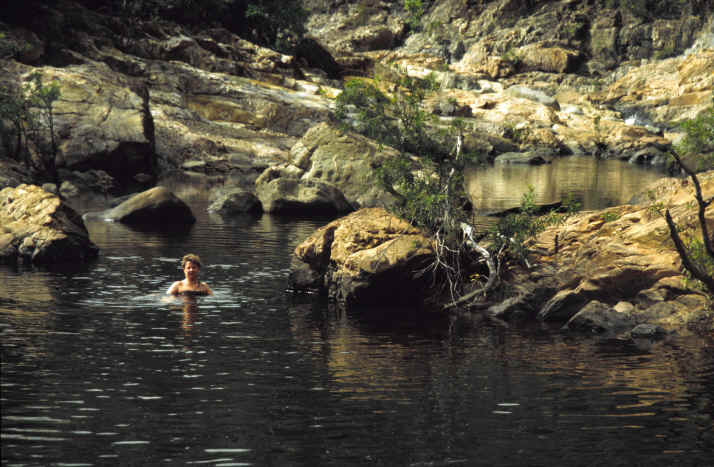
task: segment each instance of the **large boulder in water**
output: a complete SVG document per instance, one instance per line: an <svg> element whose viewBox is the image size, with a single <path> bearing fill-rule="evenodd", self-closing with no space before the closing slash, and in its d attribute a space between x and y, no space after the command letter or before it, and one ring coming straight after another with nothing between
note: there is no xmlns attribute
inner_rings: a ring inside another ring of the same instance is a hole
<svg viewBox="0 0 714 467"><path fill-rule="evenodd" d="M165 187L158 186L133 196L112 209L105 212L103 216L105 219L129 224L160 225L193 224L196 220L189 206Z"/></svg>
<svg viewBox="0 0 714 467"><path fill-rule="evenodd" d="M363 305L367 304L396 305L421 302L427 287L417 277L417 272L433 260L432 241L419 230L405 221L390 214L382 208L365 208L338 219L317 230L295 249L290 278L291 284L296 289L316 287L326 291L331 298L347 305Z"/></svg>
<svg viewBox="0 0 714 467"><path fill-rule="evenodd" d="M316 180L304 180L286 177L272 178L274 171L269 168L256 182L256 193L266 212L276 213L332 214L349 212L352 208L340 190L330 184Z"/></svg>
<svg viewBox="0 0 714 467"><path fill-rule="evenodd" d="M208 208L208 212L216 212L221 214L262 213L262 206L259 199L253 194L240 188L231 188L233 189L222 190L214 196L214 198Z"/></svg>
<svg viewBox="0 0 714 467"><path fill-rule="evenodd" d="M88 232L79 214L53 194L45 191L38 186L23 184L15 188L6 188L0 191L0 263L15 263L18 259L38 264L45 264L84 261L97 256L98 248L90 241Z"/></svg>
<svg viewBox="0 0 714 467"><path fill-rule="evenodd" d="M290 157L292 164L302 170L298 176L305 180L313 180L329 183L339 189L354 209L384 205L394 204L393 196L383 189L375 175L376 169L390 159L399 157L398 152L392 148L375 142L359 134L342 130L324 122L312 127L290 150Z"/></svg>

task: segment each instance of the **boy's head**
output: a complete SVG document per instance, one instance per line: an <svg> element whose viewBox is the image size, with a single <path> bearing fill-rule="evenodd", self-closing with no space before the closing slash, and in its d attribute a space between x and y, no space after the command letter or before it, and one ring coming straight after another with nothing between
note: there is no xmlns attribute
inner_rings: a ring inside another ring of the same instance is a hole
<svg viewBox="0 0 714 467"><path fill-rule="evenodd" d="M186 265L186 263L191 262L196 264L200 269L202 265L200 258L198 255L190 253L182 257L181 264L182 269L184 269Z"/></svg>

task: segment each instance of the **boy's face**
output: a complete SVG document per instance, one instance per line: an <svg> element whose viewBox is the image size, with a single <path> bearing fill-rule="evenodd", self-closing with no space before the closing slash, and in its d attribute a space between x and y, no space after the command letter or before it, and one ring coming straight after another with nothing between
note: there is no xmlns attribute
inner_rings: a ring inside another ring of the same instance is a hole
<svg viewBox="0 0 714 467"><path fill-rule="evenodd" d="M186 277L192 281L197 279L199 275L200 271L200 265L192 261L186 261L183 270Z"/></svg>

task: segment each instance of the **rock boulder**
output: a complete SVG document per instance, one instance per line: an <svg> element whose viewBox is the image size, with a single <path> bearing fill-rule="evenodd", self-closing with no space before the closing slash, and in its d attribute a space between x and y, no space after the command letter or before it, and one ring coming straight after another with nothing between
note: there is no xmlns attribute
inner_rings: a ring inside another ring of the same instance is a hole
<svg viewBox="0 0 714 467"><path fill-rule="evenodd" d="M81 262L97 256L98 249L91 241L81 216L52 193L48 193L38 186L23 184L15 188L6 188L0 191L0 262L13 263L18 260L41 264Z"/></svg>
<svg viewBox="0 0 714 467"><path fill-rule="evenodd" d="M194 224L195 218L189 206L165 187L158 186L131 197L114 208L104 212L101 217L107 220L116 221L128 224L136 224L160 226L165 225Z"/></svg>
<svg viewBox="0 0 714 467"><path fill-rule="evenodd" d="M421 279L415 279L415 273L433 259L432 241L419 230L381 208L365 208L330 223L316 231L295 249L290 283L297 289L316 286L326 291L330 297L344 304L354 305L375 304L390 305L420 302L427 288L419 285Z"/></svg>

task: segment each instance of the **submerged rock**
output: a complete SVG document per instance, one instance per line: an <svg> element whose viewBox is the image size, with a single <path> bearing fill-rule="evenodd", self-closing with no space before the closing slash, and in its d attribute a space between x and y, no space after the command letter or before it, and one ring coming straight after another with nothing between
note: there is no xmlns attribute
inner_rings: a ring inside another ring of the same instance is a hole
<svg viewBox="0 0 714 467"><path fill-rule="evenodd" d="M80 215L56 196L37 186L24 184L14 188L6 188L0 191L0 263L12 263L18 260L41 264L81 262L97 256L98 249L89 238L88 232Z"/></svg>
<svg viewBox="0 0 714 467"><path fill-rule="evenodd" d="M633 318L627 313L620 312L608 305L597 300L593 300L584 307L567 322L563 329L574 331L587 332L597 334L616 334L631 328L633 324Z"/></svg>
<svg viewBox="0 0 714 467"><path fill-rule="evenodd" d="M631 337L637 339L660 339L666 336L667 334L666 330L659 326L651 324L641 324L634 327L630 332Z"/></svg>

